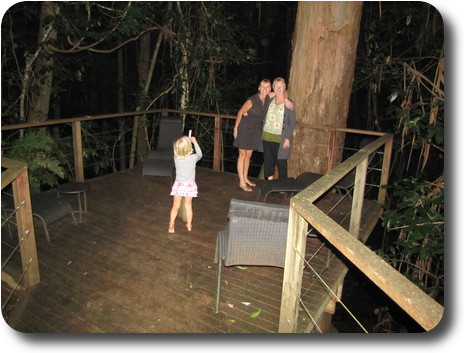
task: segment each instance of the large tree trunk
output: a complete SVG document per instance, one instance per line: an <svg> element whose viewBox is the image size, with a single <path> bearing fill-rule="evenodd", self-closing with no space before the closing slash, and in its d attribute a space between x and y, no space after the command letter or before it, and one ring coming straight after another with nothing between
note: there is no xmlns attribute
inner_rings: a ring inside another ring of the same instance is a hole
<svg viewBox="0 0 464 353"><path fill-rule="evenodd" d="M45 121L48 117L53 74L52 68L53 64L53 60L51 55L48 55L48 59L43 55L38 55L36 61L35 70L37 79L31 83L31 86L35 86L35 90L31 92L30 103L30 110L26 120L29 122ZM59 7L53 2L43 2L41 8L41 14L39 34L39 47L46 51L49 51L44 44L48 41L56 39L57 35L56 30L53 29L53 22L49 19L55 17Z"/></svg>
<svg viewBox="0 0 464 353"><path fill-rule="evenodd" d="M289 82L289 94L295 101L297 116L297 124L293 141L293 149L291 158L289 162L289 176L295 176L305 171L324 173L331 169L327 162L327 148L329 141L329 135L321 130L313 130L307 125L322 125L334 127L346 127L350 97L354 75L356 52L362 9L362 2L299 2L296 21L294 43ZM335 145L342 148L344 141L344 134L337 134ZM341 148L335 147L334 162L341 161Z"/></svg>

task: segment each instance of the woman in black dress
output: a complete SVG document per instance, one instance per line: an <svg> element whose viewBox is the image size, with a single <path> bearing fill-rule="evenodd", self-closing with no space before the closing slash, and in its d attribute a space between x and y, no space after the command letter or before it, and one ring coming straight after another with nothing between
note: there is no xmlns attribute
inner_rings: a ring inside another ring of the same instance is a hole
<svg viewBox="0 0 464 353"><path fill-rule="evenodd" d="M245 191L253 191L249 186L256 186L248 178L248 173L251 156L254 150L258 150L262 141L261 137L262 131L262 123L263 119L266 115L270 100L269 94L271 91L271 82L266 79L261 81L260 85L258 89L259 92L247 99L238 113L234 129L234 146L239 149L239 154L237 164L237 170L239 178L239 187Z"/></svg>

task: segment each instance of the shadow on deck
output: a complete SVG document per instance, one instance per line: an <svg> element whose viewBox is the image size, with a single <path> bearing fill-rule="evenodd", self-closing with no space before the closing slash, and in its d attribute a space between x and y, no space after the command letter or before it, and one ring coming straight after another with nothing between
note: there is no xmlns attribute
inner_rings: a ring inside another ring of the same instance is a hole
<svg viewBox="0 0 464 353"><path fill-rule="evenodd" d="M198 198L194 200L193 232L188 233L181 220L177 219L176 234L167 234L171 203L169 177L146 177L142 186L141 169L137 168L89 180L92 189L87 193L88 213L83 215L83 222L76 226L67 217L49 227L51 242L47 244L42 227L35 226L41 281L30 294L20 299L15 309L6 319L11 327L22 332L81 332L146 333L273 333L278 331L283 269L269 267L223 268L220 314L214 314L217 274L217 265L214 261L217 232L226 226L230 198L257 200L259 190L249 193L239 190L236 174L214 172L208 169L197 168ZM332 254L330 266L326 267L328 248L324 246L319 252L322 242L317 238L308 238L307 258L312 258L311 265L331 286L342 282L347 269L342 260ZM302 290L304 303L312 316L326 308L327 291L311 271L305 271ZM330 194L319 203L322 209L330 208L339 195ZM290 199L278 194L268 198L268 202L288 203ZM377 216L367 216L366 230L371 229L377 220ZM301 333L312 319L300 315ZM77 202L75 195L64 195L76 210ZM260 314L254 318L252 314L259 310ZM15 262L19 266L19 255Z"/></svg>

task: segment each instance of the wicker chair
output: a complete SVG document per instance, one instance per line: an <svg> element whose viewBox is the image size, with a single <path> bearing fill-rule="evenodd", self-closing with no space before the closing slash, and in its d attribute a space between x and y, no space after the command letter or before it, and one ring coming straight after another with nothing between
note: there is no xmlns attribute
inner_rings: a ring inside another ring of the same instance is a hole
<svg viewBox="0 0 464 353"><path fill-rule="evenodd" d="M268 204L258 202L246 201L231 199L228 216L229 216L229 222L223 231L218 232L216 251L216 260L218 263L218 274L216 304L216 313L219 313L219 305L221 281L222 263L226 266L240 265L284 267L286 247L289 206Z"/></svg>

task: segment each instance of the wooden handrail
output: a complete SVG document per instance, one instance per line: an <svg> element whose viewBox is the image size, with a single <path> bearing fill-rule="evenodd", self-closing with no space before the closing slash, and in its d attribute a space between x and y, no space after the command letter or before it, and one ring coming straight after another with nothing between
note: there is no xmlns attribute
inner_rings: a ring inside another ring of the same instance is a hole
<svg viewBox="0 0 464 353"><path fill-rule="evenodd" d="M306 203L298 207L299 213L350 261L357 267L394 301L418 323L426 330L431 330L439 323L443 315L444 308L438 303L390 265L351 234L320 210L317 206Z"/></svg>
<svg viewBox="0 0 464 353"><path fill-rule="evenodd" d="M78 121L86 121L116 118L132 117L135 116L159 113L166 113L164 112L173 113L207 116L208 117L216 117L230 119L236 119L236 116L216 114L214 113L208 113L188 111L183 110L167 109L152 109L154 110L149 110L133 112L116 113L99 115L92 116L88 115L79 117L49 120L43 121L41 122L25 123L6 125L1 125L1 131L20 129L41 127L60 124L72 123Z"/></svg>
<svg viewBox="0 0 464 353"><path fill-rule="evenodd" d="M1 126L2 131L14 130L19 129L36 128L61 124L72 124L72 130L74 153L74 157L75 175L76 181L84 181L85 177L84 172L83 155L81 131L81 122L88 121L115 118L125 118L143 115L160 113L165 114L173 113L175 114L196 115L208 117L215 119L214 126L214 145L213 170L218 171L221 169L222 154L222 136L221 132L222 124L222 119L236 119L236 116L212 113L197 112L191 111L172 109L155 109L135 112L128 112L112 114L106 114L94 116L85 116L70 118L52 120L48 120L41 122L26 123L6 125Z"/></svg>
<svg viewBox="0 0 464 353"><path fill-rule="evenodd" d="M1 175L1 184L2 190L7 186L13 182L23 171L23 170L27 168L27 164L24 162L14 160L7 158L2 157L1 166L6 169Z"/></svg>
<svg viewBox="0 0 464 353"><path fill-rule="evenodd" d="M294 330L298 313L298 299L296 295L300 290L303 266L300 257L295 255L295 251L305 254L306 230L309 222L313 226L344 254L348 251L354 251L359 253L344 255L357 266L362 266L361 270L376 283L427 330L433 328L439 321L444 310L439 304L424 297L423 293L418 294L419 289L411 286L408 280L395 273L393 268L377 264L381 259L368 252L356 238L359 227L362 205L362 194L369 155L380 148L384 148L380 185L386 185L388 181L393 139L392 134L354 129L310 125L304 124L308 127L328 132L332 138L327 150L328 168L328 173L310 186L292 198L291 202L286 261L279 332L288 332L290 326ZM222 158L222 119L236 119L236 116L171 109L155 109L151 110L52 120L42 122L7 125L1 127L2 131L18 129L34 128L60 124L71 124L73 128L74 161L76 172L76 180L80 181L84 180L82 149L81 122L102 119L131 117L159 113L165 115L170 113L210 117L214 119L214 154L213 169L219 171ZM349 232L335 225L328 216L317 211L313 204L318 198L331 188L354 168L357 170ZM342 163L332 169L335 138L335 132L364 134L380 137ZM13 168L2 173L2 188L21 174ZM380 187L377 200L381 205L385 202L386 190ZM394 286L381 283L386 278L393 278L402 284ZM16 162L2 158L2 165L12 165ZM370 267L373 269L364 271L364 266ZM412 290L415 294L410 296Z"/></svg>
<svg viewBox="0 0 464 353"><path fill-rule="evenodd" d="M25 123L6 125L1 126L1 131L42 127L61 124L71 124L73 129L74 164L75 168L76 181L83 181L85 177L82 152L81 127L81 122L105 119L118 118L129 118L142 115L155 114L159 113L165 115L171 113L185 115L193 115L214 118L214 143L213 170L217 171L221 170L222 152L222 140L221 129L223 119L236 119L236 116L223 114L199 112L175 109L153 109L149 110L109 114L105 114L93 116L88 115L84 116L69 118L49 120L41 122ZM323 131L328 131L334 137L336 132L340 132L362 134L367 134L375 136L382 136L384 133L356 129L340 128L330 126L320 125L303 124L304 126ZM335 150L334 146L335 140L333 137L331 143L328 147L328 154L327 158L330 163L328 171L334 163L333 156Z"/></svg>
<svg viewBox="0 0 464 353"><path fill-rule="evenodd" d="M329 172L298 194L298 199L304 200L311 203L315 202L318 198L324 194L334 186L339 181L364 160L366 160L372 152L373 153L389 141L392 141L394 135L383 133L381 137L380 137L334 168ZM384 185L385 185L387 180L386 179Z"/></svg>
<svg viewBox="0 0 464 353"><path fill-rule="evenodd" d="M298 320L299 306L298 296L300 296L303 271L303 261L299 254L305 254L306 242L306 231L309 224L356 266L382 290L426 330L431 330L440 322L444 311L443 307L363 244L357 237L359 226L363 194L355 191L364 183L369 155L385 145L382 169L381 185L385 185L388 180L388 170L390 163L391 151L393 136L389 134L385 134L336 167L291 199L287 241L286 260L284 272L279 332L295 332ZM355 167L357 169L349 232L313 204L317 199L329 190ZM383 202L385 197L384 189L380 187L378 200Z"/></svg>

